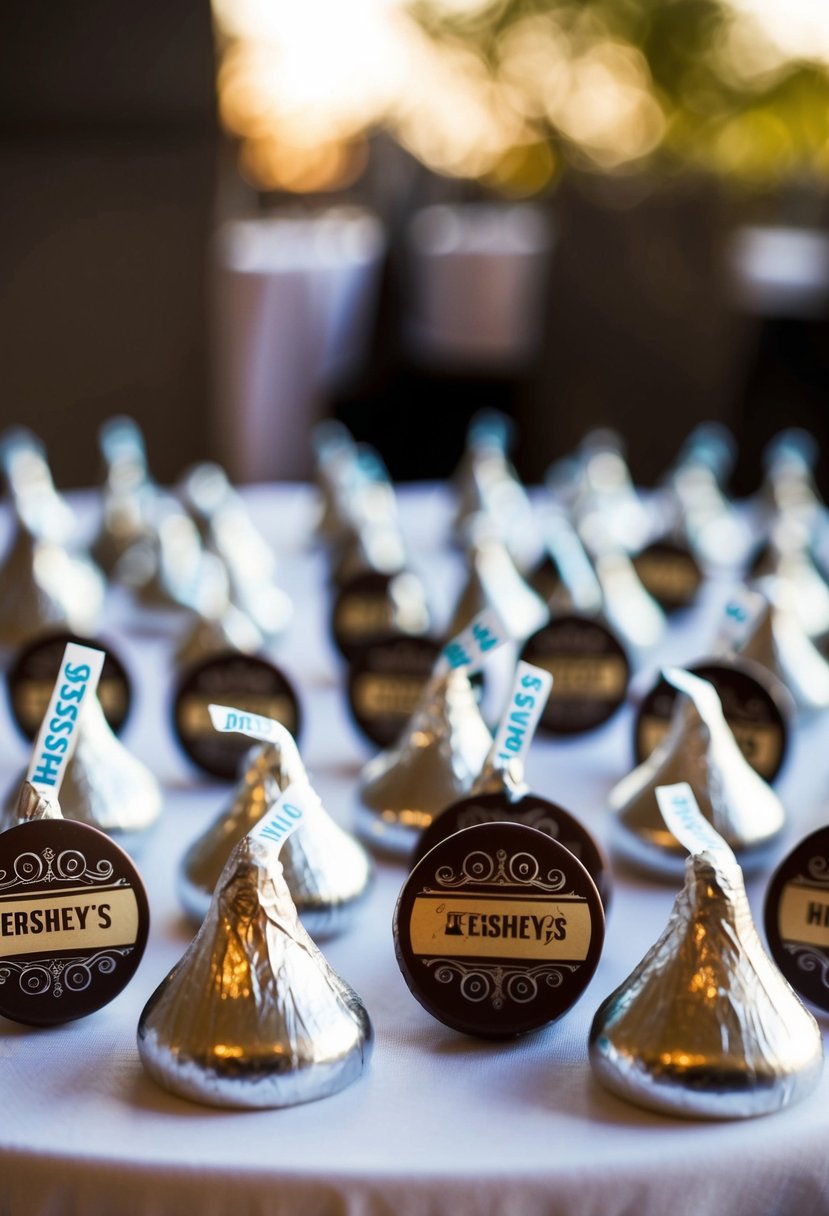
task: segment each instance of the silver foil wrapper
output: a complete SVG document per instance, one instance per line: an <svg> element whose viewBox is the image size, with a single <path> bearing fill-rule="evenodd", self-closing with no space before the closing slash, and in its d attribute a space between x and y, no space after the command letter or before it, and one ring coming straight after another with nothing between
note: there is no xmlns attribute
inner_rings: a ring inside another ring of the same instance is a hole
<svg viewBox="0 0 829 1216"><path fill-rule="evenodd" d="M265 647L265 638L253 620L233 604L228 604L219 616L212 618L198 616L193 624L185 633L175 652L175 664L180 668L191 666L217 654L232 652L251 654L258 654Z"/></svg>
<svg viewBox="0 0 829 1216"><path fill-rule="evenodd" d="M152 513L157 490L150 479L143 436L137 424L127 416L109 419L99 430L99 444L106 467L106 478L102 494L103 513L100 528L92 549L95 560L108 574L112 573L125 553L136 544L152 539Z"/></svg>
<svg viewBox="0 0 829 1216"><path fill-rule="evenodd" d="M75 752L68 764L61 789L60 802L63 817L96 827L111 836L123 847L130 851L140 846L141 838L157 822L163 807L163 797L160 785L146 766L133 756L113 733L96 697L87 702L78 727L78 739ZM4 808L3 829L19 823L17 802L12 799Z"/></svg>
<svg viewBox="0 0 829 1216"><path fill-rule="evenodd" d="M18 646L44 630L59 628L81 635L93 634L100 619L105 597L105 580L96 566L83 555L71 553L53 540L37 537L18 517L16 534L0 569L0 645Z"/></svg>
<svg viewBox="0 0 829 1216"><path fill-rule="evenodd" d="M370 1059L373 1036L369 1016L358 996L333 970L300 924L274 850L246 837L235 845L220 878L205 921L182 960L164 980L145 1006L138 1025L138 1051L146 1070L159 1085L183 1098L214 1106L258 1109L290 1106L332 1095L359 1078Z"/></svg>
<svg viewBox="0 0 829 1216"><path fill-rule="evenodd" d="M742 658L758 662L784 683L791 694L798 709L804 712L815 712L829 707L829 665L804 630L796 607L796 593L780 579L767 578L759 580L758 587L767 601L745 636L734 648L734 652Z"/></svg>
<svg viewBox="0 0 829 1216"><path fill-rule="evenodd" d="M493 533L485 518L479 517L470 525L468 554L468 575L465 587L455 608L447 633L447 637L453 637L467 627L477 614L486 608L494 608L515 642L523 642L544 625L550 616L542 598L534 591L520 573L503 541Z"/></svg>
<svg viewBox="0 0 829 1216"><path fill-rule="evenodd" d="M737 452L736 443L728 430L718 424L706 423L696 428L689 437L668 477L668 490L678 521L695 556L704 566L723 567L735 566L745 560L753 540L752 530L744 516L738 513L726 496L723 487L733 467Z"/></svg>
<svg viewBox="0 0 829 1216"><path fill-rule="evenodd" d="M14 813L14 823L16 824L45 819L61 819L63 816L58 802L47 797L26 780L21 785Z"/></svg>
<svg viewBox="0 0 829 1216"><path fill-rule="evenodd" d="M627 1101L667 1114L696 1119L742 1118L774 1112L812 1092L820 1077L823 1058L821 1031L763 949L751 916L739 866L703 852L687 859L684 888L677 898L667 928L634 971L598 1008L589 1036L589 1057L594 1073L604 1086Z"/></svg>
<svg viewBox="0 0 829 1216"><path fill-rule="evenodd" d="M283 844L280 857L288 890L306 929L317 939L347 930L360 911L372 877L372 864L363 847L337 824L320 805ZM308 780L297 749L265 743L249 752L245 772L231 803L187 850L179 869L179 896L188 916L198 923L205 917L218 881L232 849L261 818L292 782Z"/></svg>
<svg viewBox="0 0 829 1216"><path fill-rule="evenodd" d="M287 627L293 612L290 598L276 583L276 556L253 523L244 501L230 483L223 469L217 464L206 462L196 466L185 477L182 491L186 505L197 525L206 549L221 559L228 571L230 600L251 618L263 634L273 638Z"/></svg>
<svg viewBox="0 0 829 1216"><path fill-rule="evenodd" d="M686 852L664 823L656 798L657 786L688 781L704 816L740 857L744 865L755 869L765 865L786 824L786 812L775 792L747 763L725 719L717 693L709 682L679 669L667 669L662 675L686 696L678 698L669 732L648 758L611 791L611 838L615 851L637 865L669 875L681 874Z"/></svg>
<svg viewBox="0 0 829 1216"><path fill-rule="evenodd" d="M380 850L408 857L423 830L447 807L468 793L485 761L493 740L480 714L469 679L462 667L444 674L435 674L426 686L418 706L395 745L368 762L361 776L356 823L359 836Z"/></svg>

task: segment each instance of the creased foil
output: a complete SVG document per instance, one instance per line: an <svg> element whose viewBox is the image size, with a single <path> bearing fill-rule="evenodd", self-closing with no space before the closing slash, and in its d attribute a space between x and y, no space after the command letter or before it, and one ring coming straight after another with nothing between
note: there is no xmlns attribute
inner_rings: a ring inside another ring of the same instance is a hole
<svg viewBox="0 0 829 1216"><path fill-rule="evenodd" d="M82 555L72 553L52 540L35 536L18 517L16 535L0 569L0 645L18 646L48 628L60 628L82 635L95 633L104 603L105 581L96 566Z"/></svg>
<svg viewBox="0 0 829 1216"><path fill-rule="evenodd" d="M684 890L678 895L666 930L626 981L602 1003L594 1018L589 1039L589 1059L596 1076L608 1089L632 1103L677 1116L716 1119L748 1117L773 1112L808 1094L816 1085L822 1069L822 1039L816 1023L766 954L753 923L739 867L704 852L687 859Z"/></svg>
<svg viewBox="0 0 829 1216"><path fill-rule="evenodd" d="M330 966L299 922L278 860L271 849L246 837L236 844L221 875L205 921L186 954L151 997L140 1016L137 1047L144 1066L157 1084L186 1099L215 1106L250 1108L285 1107L329 1096L358 1079L367 1065L372 1047L372 1028L367 1011L357 995Z"/></svg>
<svg viewBox="0 0 829 1216"><path fill-rule="evenodd" d="M290 895L306 928L316 937L329 936L347 929L358 912L372 876L371 862L362 846L340 827L320 805L284 843L279 856ZM231 804L186 851L179 872L179 895L188 916L198 922L206 915L215 887L232 849L261 818L291 783L308 779L297 749L265 743L249 752L245 771Z"/></svg>
<svg viewBox="0 0 829 1216"><path fill-rule="evenodd" d="M21 785L15 809L14 822L16 824L45 819L59 819L63 818L59 803L47 797L26 780Z"/></svg>
<svg viewBox="0 0 829 1216"><path fill-rule="evenodd" d="M829 707L829 665L805 632L796 610L792 590L779 580L763 578L758 585L768 601L752 625L747 635L737 646L735 652L742 658L758 662L783 682L790 692L798 708L805 712L817 711Z"/></svg>
<svg viewBox="0 0 829 1216"><path fill-rule="evenodd" d="M198 616L185 633L175 652L176 667L182 668L194 665L216 655L229 652L248 654L257 654L265 647L265 638L252 619L231 603L218 616L211 618Z"/></svg>
<svg viewBox="0 0 829 1216"><path fill-rule="evenodd" d="M759 867L768 861L768 853L784 829L787 815L777 795L746 761L724 717L717 693L710 683L682 670L670 669L662 674L686 696L678 698L669 732L646 760L611 790L610 803L613 814L611 837L615 850L640 866L672 875L681 873L686 852L666 826L656 801L656 787L685 781L691 785L702 813L748 866Z"/></svg>
<svg viewBox="0 0 829 1216"><path fill-rule="evenodd" d="M468 558L468 579L455 610L446 636L453 637L467 626L478 613L486 608L494 608L513 639L522 643L546 623L549 613L543 600L530 586L519 572L504 542L493 534L486 521L480 518L471 525Z"/></svg>
<svg viewBox="0 0 829 1216"><path fill-rule="evenodd" d="M155 824L162 811L163 799L161 788L152 773L126 749L109 727L98 700L93 696L86 705L78 727L78 739L75 752L68 764L61 789L60 801L63 817L91 825L110 835L124 848L131 849L139 846L143 834ZM7 828L19 821L17 804L13 800L5 806L3 827Z"/></svg>
<svg viewBox="0 0 829 1216"><path fill-rule="evenodd" d="M379 848L396 854L409 855L420 834L440 812L466 794L481 770L492 742L492 737L480 714L470 682L464 670L460 668L448 673L434 675L425 688L418 706L395 745L371 760L362 772L357 821L358 835Z"/></svg>

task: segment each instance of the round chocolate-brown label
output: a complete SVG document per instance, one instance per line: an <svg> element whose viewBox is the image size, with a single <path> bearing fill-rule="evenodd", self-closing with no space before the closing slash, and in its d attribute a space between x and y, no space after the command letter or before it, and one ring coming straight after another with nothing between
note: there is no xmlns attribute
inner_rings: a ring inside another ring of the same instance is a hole
<svg viewBox="0 0 829 1216"><path fill-rule="evenodd" d="M213 729L208 707L213 702L277 720L298 740L302 719L298 697L286 674L264 659L234 652L209 658L186 671L175 692L173 704L173 721L175 734L184 751L196 765L211 775L228 780L236 779L241 758L251 746L250 738L234 733L224 734Z"/></svg>
<svg viewBox="0 0 829 1216"><path fill-rule="evenodd" d="M800 995L824 1011L829 1011L829 828L822 828L805 838L783 861L773 875L766 897L764 911L765 930L771 954L785 977Z"/></svg>
<svg viewBox="0 0 829 1216"><path fill-rule="evenodd" d="M691 673L709 681L714 687L721 701L724 715L746 760L767 781L772 782L779 773L787 753L789 734L786 692L773 677L756 664L741 660L725 662L710 660L687 667ZM636 764L643 762L668 733L679 692L661 677L640 703L634 724L634 751Z"/></svg>
<svg viewBox="0 0 829 1216"><path fill-rule="evenodd" d="M362 573L349 580L340 590L334 601L331 622L332 635L338 648L345 658L352 660L365 648L392 635L415 636L425 635L430 627L430 618L422 585L417 576L408 571L392 574L371 571Z"/></svg>
<svg viewBox="0 0 829 1216"><path fill-rule="evenodd" d="M606 911L611 893L611 878L609 862L604 852L590 833L574 816L558 805L531 793L514 800L500 793L491 793L465 798L447 808L423 832L414 851L411 864L415 865L438 843L459 831L482 824L506 822L524 825L543 832L561 844L584 865L596 886Z"/></svg>
<svg viewBox="0 0 829 1216"><path fill-rule="evenodd" d="M659 540L647 546L633 560L637 575L647 591L668 614L691 606L696 599L704 580L703 572L690 550L686 547L668 540Z"/></svg>
<svg viewBox="0 0 829 1216"><path fill-rule="evenodd" d="M605 723L624 704L630 676L630 665L624 648L612 632L599 621L572 613L554 618L528 640L521 655L522 659L550 672L555 680L539 724L539 729L556 734L568 734L589 731Z"/></svg>
<svg viewBox="0 0 829 1216"><path fill-rule="evenodd" d="M129 715L132 696L131 682L125 666L107 643L69 633L50 634L36 638L17 653L7 673L7 688L11 713L18 727L27 739L33 740L38 733L49 703L60 668L66 645L71 642L103 651L105 659L96 694L108 723L116 734L121 731Z"/></svg>
<svg viewBox="0 0 829 1216"><path fill-rule="evenodd" d="M424 688L430 679L441 650L440 643L430 638L394 636L376 642L362 649L349 666L347 685L348 702L355 722L363 734L372 742L383 749L394 743L420 701Z"/></svg>
<svg viewBox="0 0 829 1216"><path fill-rule="evenodd" d="M395 951L402 973L415 998L436 1018L462 1033L495 1038L522 1035L562 1016L580 998L598 964L604 937L604 915L598 891L584 866L562 845L539 830L519 824L502 822L471 827L441 841L415 866L403 887L394 914Z"/></svg>
<svg viewBox="0 0 829 1216"><path fill-rule="evenodd" d="M110 1002L132 978L144 953L149 925L148 903L140 876L128 855L101 831L79 822L59 819L31 821L0 834L0 1015L28 1025L52 1025L83 1017Z"/></svg>

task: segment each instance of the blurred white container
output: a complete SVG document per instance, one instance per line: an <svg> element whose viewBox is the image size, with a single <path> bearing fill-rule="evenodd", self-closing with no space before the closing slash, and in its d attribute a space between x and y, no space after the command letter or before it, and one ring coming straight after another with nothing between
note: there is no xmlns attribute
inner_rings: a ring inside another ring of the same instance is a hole
<svg viewBox="0 0 829 1216"><path fill-rule="evenodd" d="M539 347L543 330L543 299L554 240L550 216L534 204L483 204L435 205L416 213L410 225L407 243L408 267L404 333L411 355L422 363L450 368L510 372L522 366Z"/></svg>
<svg viewBox="0 0 829 1216"><path fill-rule="evenodd" d="M213 245L215 422L222 462L234 481L298 480L309 477L312 467L310 436L322 395L357 366L366 353L375 313L385 239L379 219L361 211L341 208L313 217L280 216L227 222L217 233Z"/></svg>

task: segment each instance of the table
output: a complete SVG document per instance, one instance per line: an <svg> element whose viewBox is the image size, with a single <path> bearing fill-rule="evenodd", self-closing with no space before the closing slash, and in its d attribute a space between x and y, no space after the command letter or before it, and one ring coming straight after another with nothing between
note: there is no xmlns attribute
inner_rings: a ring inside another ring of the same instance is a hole
<svg viewBox="0 0 829 1216"><path fill-rule="evenodd" d="M173 877L183 848L230 797L230 790L191 771L170 737L166 703L172 679L169 633L131 630L133 607L114 594L104 634L116 643L138 683L137 704L124 741L158 773L166 791L165 820L137 859L151 893L151 941L135 979L111 1005L82 1021L44 1031L0 1021L0 1066L4 1116L0 1125L0 1214L15 1216L174 1216L184 1211L241 1216L444 1216L655 1216L729 1212L730 1216L805 1216L829 1212L829 1071L811 1098L775 1116L732 1123L684 1122L641 1111L604 1092L592 1079L586 1052L587 1031L597 1005L631 970L664 926L677 888L618 871L602 961L581 1002L557 1023L521 1040L501 1044L462 1037L433 1020L412 998L394 961L390 922L404 869L383 863L361 922L349 936L322 945L328 959L363 997L374 1022L377 1042L369 1071L358 1083L325 1101L273 1112L231 1112L198 1107L160 1091L144 1073L135 1048L135 1027L145 1000L184 950L191 934L177 906ZM340 688L340 664L327 637L323 555L308 550L315 505L307 486L246 491L254 516L280 552L282 579L298 606L293 626L273 655L299 686L306 713L302 754L328 811L347 824L360 765L371 755L347 717ZM602 730L574 741L535 740L527 771L532 786L573 811L606 840L606 792L631 765L631 714L627 708ZM446 545L449 510L444 490L429 485L401 491L402 520L418 564L432 586L441 623L447 615L462 574ZM817 719L800 727L779 786L794 824L782 851L826 820L828 723ZM673 628L659 656L680 662L700 655L722 588L712 588L705 610ZM11 785L28 757L2 706L1 778ZM757 916L767 881L749 884Z"/></svg>

